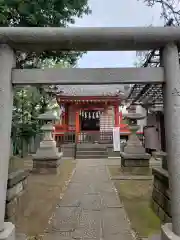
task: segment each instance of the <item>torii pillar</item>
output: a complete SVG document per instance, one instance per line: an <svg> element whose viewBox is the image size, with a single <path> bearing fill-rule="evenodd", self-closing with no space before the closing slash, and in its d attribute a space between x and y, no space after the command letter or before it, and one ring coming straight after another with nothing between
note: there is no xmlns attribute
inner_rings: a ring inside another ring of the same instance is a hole
<svg viewBox="0 0 180 240"><path fill-rule="evenodd" d="M170 186L171 194L171 206L172 224L168 223L162 226L162 240L175 239L180 239L180 72L179 61L178 50L177 46L173 43L169 43L162 51L162 62L164 69L165 84L164 99L164 112L165 128L167 159L169 175Z"/></svg>
<svg viewBox="0 0 180 240"><path fill-rule="evenodd" d="M4 222L5 213L6 199L8 172L10 153L11 126L12 120L13 98L13 87L11 82L12 68L15 67L15 56L13 50L7 45L2 44L0 47L0 115L1 113L0 120L0 240L15 240L15 228L13 224L9 222Z"/></svg>

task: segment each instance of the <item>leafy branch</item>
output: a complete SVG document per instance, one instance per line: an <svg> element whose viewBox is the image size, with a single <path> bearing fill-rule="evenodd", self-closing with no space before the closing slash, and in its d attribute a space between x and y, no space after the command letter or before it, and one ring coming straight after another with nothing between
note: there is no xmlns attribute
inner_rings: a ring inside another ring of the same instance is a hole
<svg viewBox="0 0 180 240"><path fill-rule="evenodd" d="M174 21L174 25L179 26L180 24L180 0L143 0L147 5L148 6L152 7L158 4L161 8L161 18L165 19L164 20L164 23L166 23L173 20Z"/></svg>

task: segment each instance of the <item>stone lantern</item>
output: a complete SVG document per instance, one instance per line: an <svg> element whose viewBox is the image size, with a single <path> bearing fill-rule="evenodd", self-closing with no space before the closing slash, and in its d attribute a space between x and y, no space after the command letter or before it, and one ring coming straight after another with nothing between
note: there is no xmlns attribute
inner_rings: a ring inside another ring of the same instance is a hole
<svg viewBox="0 0 180 240"><path fill-rule="evenodd" d="M141 120L145 118L146 117L139 113L129 113L125 115L125 117L128 121L129 119L129 128L131 132L131 133L128 140L126 145L124 148L124 152L121 152L121 161L122 167L148 167L149 165L149 160L151 156L145 152L145 148L143 147L141 142L136 134L136 133L139 128L139 127L136 122L138 121L136 120Z"/></svg>
<svg viewBox="0 0 180 240"><path fill-rule="evenodd" d="M57 147L56 146L56 142L53 138L52 133L54 129L53 123L57 120L58 120L58 118L54 113L49 111L43 114L39 115L38 119L44 121L44 124L41 129L42 130L44 134L43 139L40 143L40 146L37 151L35 155L33 155L33 172L35 173L54 174L59 172L60 158L61 160L62 155L63 154L59 152Z"/></svg>

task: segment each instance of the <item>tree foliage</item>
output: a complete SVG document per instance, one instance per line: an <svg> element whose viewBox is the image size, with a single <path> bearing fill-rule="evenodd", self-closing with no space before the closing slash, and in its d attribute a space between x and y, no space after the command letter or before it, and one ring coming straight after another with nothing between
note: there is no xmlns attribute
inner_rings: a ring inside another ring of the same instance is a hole
<svg viewBox="0 0 180 240"><path fill-rule="evenodd" d="M88 0L26 0L0 0L0 26L3 27L7 26L20 27L66 27L70 24L74 24L76 16L79 18L86 14L92 13L91 12L88 6ZM80 57L82 53L71 51L73 52L55 52L57 51L47 52L48 51L38 54L30 52L23 53L19 52L17 54L17 68L23 68L28 66L35 67L39 67L45 59L50 58L56 63L63 60L71 64L75 64L78 57Z"/></svg>
<svg viewBox="0 0 180 240"><path fill-rule="evenodd" d="M74 23L74 16L79 18L83 16L83 14L89 14L90 10L88 6L87 0L30 0L1 0L0 5L0 10L1 14L0 16L1 22L1 26L8 26L31 27L49 27L47 26L55 27L59 26L60 27L67 27L68 23Z"/></svg>
<svg viewBox="0 0 180 240"><path fill-rule="evenodd" d="M160 5L161 9L161 16L164 20L164 24L166 24L168 22L172 22L173 19L175 25L180 25L180 0L143 0L148 6L152 7L156 5Z"/></svg>
<svg viewBox="0 0 180 240"><path fill-rule="evenodd" d="M152 7L157 6L159 5L161 10L160 15L160 16L164 21L164 25L165 27L172 26L179 26L180 24L180 0L140 0L138 1L143 1L147 6ZM137 67L142 66L146 66L147 64L147 60L151 55L154 56L154 63L150 64L153 66L157 66L158 61L159 63L158 59L155 59L155 51L154 53L151 51L140 51L142 52L137 51L136 54L137 58L134 65Z"/></svg>
<svg viewBox="0 0 180 240"><path fill-rule="evenodd" d="M88 0L15 0L0 0L0 27L68 27L69 24L75 24L75 18L80 18L85 14L90 14L91 12L88 5ZM12 139L18 135L27 138L37 133L38 129L37 121L36 119L39 114L46 111L52 98L52 94L47 94L46 90L44 86L34 87L27 86L27 87L19 89L15 89L12 131ZM68 52L52 51L45 51L40 53L30 52L17 52L16 53L16 68L32 68L53 67L58 64L58 68L67 65L72 67L82 55L82 53L73 51Z"/></svg>

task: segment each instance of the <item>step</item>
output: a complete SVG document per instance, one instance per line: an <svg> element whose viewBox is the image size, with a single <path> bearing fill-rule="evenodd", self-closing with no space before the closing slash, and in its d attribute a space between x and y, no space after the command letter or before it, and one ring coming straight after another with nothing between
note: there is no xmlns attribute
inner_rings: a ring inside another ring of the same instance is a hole
<svg viewBox="0 0 180 240"><path fill-rule="evenodd" d="M107 155L107 152L103 151L76 151L78 152L75 154L79 155L77 154L82 155Z"/></svg>
<svg viewBox="0 0 180 240"><path fill-rule="evenodd" d="M84 156L82 157L87 156L99 156L108 157L108 155L104 154L97 154L99 153L95 154L82 154L76 153L76 156Z"/></svg>
<svg viewBox="0 0 180 240"><path fill-rule="evenodd" d="M89 143L81 143L77 144L77 147L80 148L104 148L104 149L108 147L108 146L112 146L112 144L97 144L91 143L87 142Z"/></svg>
<svg viewBox="0 0 180 240"><path fill-rule="evenodd" d="M87 156L81 155L76 155L76 159L102 159L107 158L107 156L99 155L85 155Z"/></svg>
<svg viewBox="0 0 180 240"><path fill-rule="evenodd" d="M76 147L77 151L107 151L107 149L105 148L82 148L78 147L77 149Z"/></svg>

